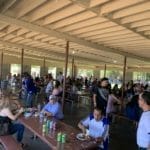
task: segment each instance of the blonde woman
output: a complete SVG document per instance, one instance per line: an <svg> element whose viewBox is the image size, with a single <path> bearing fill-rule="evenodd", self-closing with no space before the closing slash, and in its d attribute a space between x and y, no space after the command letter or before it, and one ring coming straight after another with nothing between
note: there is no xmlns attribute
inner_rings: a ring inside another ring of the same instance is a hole
<svg viewBox="0 0 150 150"><path fill-rule="evenodd" d="M5 122L3 123L7 123L9 124L8 128L8 132L11 134L17 133L17 141L22 145L20 146L24 146L21 142L23 138L24 128L25 127L21 124L17 123L12 123L12 121L16 120L21 114L23 112L23 108L20 108L18 112L14 115L11 111L11 105L8 97L1 97L0 102L0 121Z"/></svg>

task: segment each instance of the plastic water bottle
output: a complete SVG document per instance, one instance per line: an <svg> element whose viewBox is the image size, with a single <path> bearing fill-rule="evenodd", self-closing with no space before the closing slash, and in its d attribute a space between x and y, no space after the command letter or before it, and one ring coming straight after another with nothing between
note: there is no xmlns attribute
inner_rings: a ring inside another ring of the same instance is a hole
<svg viewBox="0 0 150 150"><path fill-rule="evenodd" d="M38 104L37 108L39 113L41 110L41 104Z"/></svg>
<svg viewBox="0 0 150 150"><path fill-rule="evenodd" d="M56 122L54 120L52 126L53 130L56 130Z"/></svg>
<svg viewBox="0 0 150 150"><path fill-rule="evenodd" d="M46 132L46 124L43 124L42 127L42 132L44 136Z"/></svg>
<svg viewBox="0 0 150 150"><path fill-rule="evenodd" d="M39 117L40 123L44 123L43 122L44 117L42 113L40 113Z"/></svg>

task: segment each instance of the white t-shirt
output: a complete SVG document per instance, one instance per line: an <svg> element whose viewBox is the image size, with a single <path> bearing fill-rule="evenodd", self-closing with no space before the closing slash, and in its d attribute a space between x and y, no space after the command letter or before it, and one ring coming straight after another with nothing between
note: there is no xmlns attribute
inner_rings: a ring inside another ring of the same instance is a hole
<svg viewBox="0 0 150 150"><path fill-rule="evenodd" d="M139 147L148 148L149 145L150 147L150 111L146 111L144 112L143 112L141 117L139 123L137 131L137 143Z"/></svg>

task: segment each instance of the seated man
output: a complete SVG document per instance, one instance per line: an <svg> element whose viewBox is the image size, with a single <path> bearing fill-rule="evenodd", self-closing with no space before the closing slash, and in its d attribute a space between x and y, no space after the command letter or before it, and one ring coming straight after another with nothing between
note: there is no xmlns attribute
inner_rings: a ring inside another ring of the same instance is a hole
<svg viewBox="0 0 150 150"><path fill-rule="evenodd" d="M81 121L78 125L78 126L82 131L85 135L87 127L89 130L89 139L94 139L97 144L98 149L103 150L107 150L108 148L108 135L109 127L107 119L102 115L102 110L101 110L98 108L94 108L94 111L92 115L90 115L85 119Z"/></svg>
<svg viewBox="0 0 150 150"><path fill-rule="evenodd" d="M52 95L50 96L49 97L49 101L44 107L41 112L42 113L46 114L47 116L51 116L56 118L57 119L63 119L64 116L62 110L61 105L58 103L57 98L56 96Z"/></svg>

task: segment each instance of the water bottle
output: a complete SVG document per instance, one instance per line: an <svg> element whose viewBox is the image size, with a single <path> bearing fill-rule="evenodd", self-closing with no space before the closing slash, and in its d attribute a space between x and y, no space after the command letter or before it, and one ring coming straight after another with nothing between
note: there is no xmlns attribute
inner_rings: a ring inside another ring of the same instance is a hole
<svg viewBox="0 0 150 150"><path fill-rule="evenodd" d="M41 105L39 103L37 107L39 113L41 110Z"/></svg>
<svg viewBox="0 0 150 150"><path fill-rule="evenodd" d="M46 132L46 124L43 124L42 126L42 130L43 136Z"/></svg>
<svg viewBox="0 0 150 150"><path fill-rule="evenodd" d="M57 122L53 121L52 127L55 132L56 129L56 123Z"/></svg>
<svg viewBox="0 0 150 150"><path fill-rule="evenodd" d="M43 119L44 117L42 113L40 113L39 117L40 123L43 123Z"/></svg>

